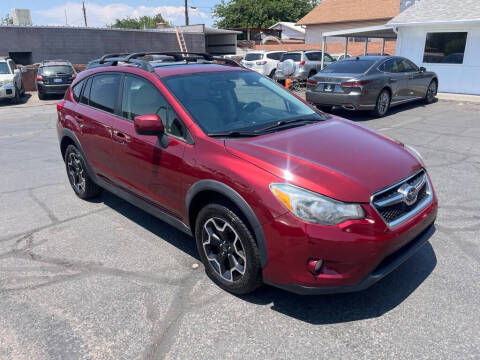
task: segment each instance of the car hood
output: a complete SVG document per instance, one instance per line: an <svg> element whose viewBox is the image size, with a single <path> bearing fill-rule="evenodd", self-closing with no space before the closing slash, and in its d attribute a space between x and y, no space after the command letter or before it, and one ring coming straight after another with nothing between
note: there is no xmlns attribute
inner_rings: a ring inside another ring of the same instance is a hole
<svg viewBox="0 0 480 360"><path fill-rule="evenodd" d="M369 202L373 193L405 178L421 168L419 161L400 143L350 121L335 117L323 122L312 124L257 137L244 139L229 139L224 142L227 151L277 176L285 181L293 184L344 202Z"/></svg>
<svg viewBox="0 0 480 360"><path fill-rule="evenodd" d="M12 80L14 79L14 75L12 74L0 74L0 81L8 80Z"/></svg>

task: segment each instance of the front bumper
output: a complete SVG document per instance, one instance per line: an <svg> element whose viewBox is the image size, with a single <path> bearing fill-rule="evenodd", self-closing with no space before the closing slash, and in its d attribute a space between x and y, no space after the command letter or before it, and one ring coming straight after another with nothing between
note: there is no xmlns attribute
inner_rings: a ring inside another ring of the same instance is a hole
<svg viewBox="0 0 480 360"><path fill-rule="evenodd" d="M69 88L70 84L51 85L47 85L41 82L37 83L37 91L42 94L64 94L67 90Z"/></svg>
<svg viewBox="0 0 480 360"><path fill-rule="evenodd" d="M4 98L11 99L15 97L15 86L12 84L8 84L10 85L5 85L0 87L0 99Z"/></svg>
<svg viewBox="0 0 480 360"><path fill-rule="evenodd" d="M371 95L366 95L356 92L345 93L331 92L333 93L307 90L306 95L306 100L311 103L315 105L328 106L336 106L341 107L347 110L373 110L375 107L376 97Z"/></svg>
<svg viewBox="0 0 480 360"><path fill-rule="evenodd" d="M437 201L436 196L424 210L407 221L398 228L390 229L370 205L363 205L367 215L365 219L348 221L336 226L325 226L303 223L290 213L286 213L270 223L263 225L267 243L268 262L263 271L263 278L265 283L299 294L327 294L359 291L365 289L389 274L414 254L425 244L435 231L434 223L437 213ZM323 259L323 264L320 273L314 274L309 271L307 264L310 259Z"/></svg>

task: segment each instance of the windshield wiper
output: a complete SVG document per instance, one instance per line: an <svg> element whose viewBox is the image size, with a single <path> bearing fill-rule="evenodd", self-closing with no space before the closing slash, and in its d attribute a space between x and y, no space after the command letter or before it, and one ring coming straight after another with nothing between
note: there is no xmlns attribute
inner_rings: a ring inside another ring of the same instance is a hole
<svg viewBox="0 0 480 360"><path fill-rule="evenodd" d="M293 118L295 119L282 120L263 128L256 130L255 133L263 133L274 129L281 128L285 126L294 124L303 125L307 123L322 121L324 120L321 118Z"/></svg>
<svg viewBox="0 0 480 360"><path fill-rule="evenodd" d="M208 136L213 137L233 137L237 138L242 137L252 137L261 135L255 132L246 132L234 131L230 131L232 132L216 133L211 133L207 134Z"/></svg>

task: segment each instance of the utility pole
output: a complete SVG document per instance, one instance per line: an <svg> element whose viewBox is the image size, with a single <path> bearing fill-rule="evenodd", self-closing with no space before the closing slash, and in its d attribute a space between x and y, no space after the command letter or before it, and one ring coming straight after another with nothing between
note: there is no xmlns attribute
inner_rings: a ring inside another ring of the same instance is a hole
<svg viewBox="0 0 480 360"><path fill-rule="evenodd" d="M66 8L64 9L65 15L65 25L68 26L67 10Z"/></svg>
<svg viewBox="0 0 480 360"><path fill-rule="evenodd" d="M82 6L83 4L82 8L83 14L84 19L85 27L88 27L87 20L86 12L85 3L86 2L82 1Z"/></svg>
<svg viewBox="0 0 480 360"><path fill-rule="evenodd" d="M189 25L189 21L188 4L188 0L185 0L185 23L187 27Z"/></svg>

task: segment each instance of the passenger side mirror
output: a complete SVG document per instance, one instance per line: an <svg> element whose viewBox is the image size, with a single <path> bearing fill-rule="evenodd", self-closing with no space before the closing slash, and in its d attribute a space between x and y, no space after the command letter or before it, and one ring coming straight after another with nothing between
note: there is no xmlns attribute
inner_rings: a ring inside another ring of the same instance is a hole
<svg viewBox="0 0 480 360"><path fill-rule="evenodd" d="M154 136L158 136L162 147L164 148L168 147L169 143L168 137L165 135L165 131L163 123L161 119L158 115L154 114L148 114L146 115L141 115L134 118L134 127L136 132L140 135Z"/></svg>
<svg viewBox="0 0 480 360"><path fill-rule="evenodd" d="M425 67L421 67L419 68L420 72L426 72L426 68Z"/></svg>

